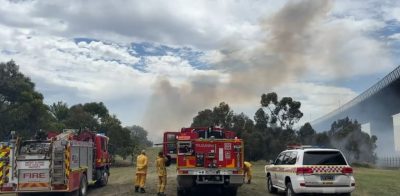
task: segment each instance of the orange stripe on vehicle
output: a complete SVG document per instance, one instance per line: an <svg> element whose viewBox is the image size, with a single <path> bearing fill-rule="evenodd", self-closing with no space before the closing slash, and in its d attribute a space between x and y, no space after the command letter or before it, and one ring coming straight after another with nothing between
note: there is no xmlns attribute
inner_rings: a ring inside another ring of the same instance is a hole
<svg viewBox="0 0 400 196"><path fill-rule="evenodd" d="M234 168L235 166L235 159L232 159L230 164L227 164L226 167L229 168Z"/></svg>
<svg viewBox="0 0 400 196"><path fill-rule="evenodd" d="M47 183L41 183L37 182L39 183L20 183L18 184L19 188L32 188L43 187L47 187L50 185Z"/></svg>

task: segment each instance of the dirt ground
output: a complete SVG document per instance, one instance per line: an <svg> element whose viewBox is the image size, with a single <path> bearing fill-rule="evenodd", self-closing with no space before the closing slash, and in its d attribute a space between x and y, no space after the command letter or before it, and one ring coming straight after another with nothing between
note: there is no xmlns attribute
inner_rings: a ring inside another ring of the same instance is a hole
<svg viewBox="0 0 400 196"><path fill-rule="evenodd" d="M105 187L99 188L91 187L89 190L89 196L93 196L102 195L106 196L133 195L144 195L142 196L157 195L157 182L154 164L155 157L149 157L150 160L148 174L146 184L146 193L135 193L133 184L134 176L135 171L133 167L113 168L112 173L110 177L109 184ZM256 163L254 166L254 172L253 179L251 184L245 184L238 189L238 196L247 196L270 195L266 190L265 175L263 171L263 163ZM166 191L166 195L171 196L177 195L176 192L176 169L175 165L171 165L168 169L168 175ZM200 187L196 192L190 195L225 195L220 189L212 188L205 190L204 187ZM276 195L284 195L282 192Z"/></svg>

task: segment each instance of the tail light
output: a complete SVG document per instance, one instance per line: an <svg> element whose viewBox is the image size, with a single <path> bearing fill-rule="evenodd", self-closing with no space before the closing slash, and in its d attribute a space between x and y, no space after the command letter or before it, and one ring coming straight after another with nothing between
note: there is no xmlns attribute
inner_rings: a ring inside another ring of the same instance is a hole
<svg viewBox="0 0 400 196"><path fill-rule="evenodd" d="M186 170L178 170L178 173L181 174L188 174L188 171Z"/></svg>
<svg viewBox="0 0 400 196"><path fill-rule="evenodd" d="M353 173L353 169L350 167L346 167L342 168L342 173L345 174L352 174Z"/></svg>
<svg viewBox="0 0 400 196"><path fill-rule="evenodd" d="M297 175L312 174L313 172L312 168L306 167L298 167L300 168L296 168L296 173Z"/></svg>

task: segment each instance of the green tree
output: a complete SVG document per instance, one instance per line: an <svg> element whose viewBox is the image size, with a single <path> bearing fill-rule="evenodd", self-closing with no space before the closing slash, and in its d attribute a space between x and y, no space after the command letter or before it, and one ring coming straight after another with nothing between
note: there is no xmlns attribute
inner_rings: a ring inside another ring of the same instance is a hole
<svg viewBox="0 0 400 196"><path fill-rule="evenodd" d="M243 113L239 113L241 114L233 114L232 117L231 123L229 129L236 132L237 136L241 139L245 131L252 131L254 128L254 122L247 116Z"/></svg>
<svg viewBox="0 0 400 196"><path fill-rule="evenodd" d="M214 125L213 112L213 111L209 109L205 109L205 110L198 112L197 116L194 117L192 122L191 127L206 127L212 125Z"/></svg>
<svg viewBox="0 0 400 196"><path fill-rule="evenodd" d="M126 128L130 131L130 134L133 142L137 145L135 145L134 153L138 153L142 150L153 145L153 143L152 142L148 140L147 135L148 137L148 132L142 127L141 126L133 125Z"/></svg>
<svg viewBox="0 0 400 196"><path fill-rule="evenodd" d="M39 92L35 91L35 85L30 79L19 72L19 68L13 60L6 63L0 63L0 136L3 138L7 136L11 130L15 130L21 135L30 136L40 129L50 127L51 116L48 112L48 107L43 102L43 96Z"/></svg>
<svg viewBox="0 0 400 196"><path fill-rule="evenodd" d="M53 104L49 106L49 109L54 118L59 122L62 122L66 120L68 116L69 110L68 105L65 103L60 101L58 102Z"/></svg>
<svg viewBox="0 0 400 196"><path fill-rule="evenodd" d="M254 117L255 125L257 129L261 130L265 130L268 126L269 116L264 112L265 111L261 108L257 110Z"/></svg>
<svg viewBox="0 0 400 196"><path fill-rule="evenodd" d="M301 127L297 133L299 138L298 138L301 144L308 145L310 145L314 143L314 140L316 132L312 127L310 123L307 122Z"/></svg>
<svg viewBox="0 0 400 196"><path fill-rule="evenodd" d="M82 104L76 104L78 105L71 106L71 107L68 112L68 116L65 120L65 123L66 127L71 128L75 128L79 129L88 128L91 130L96 130L100 127L98 120L90 113L84 110L84 108Z"/></svg>
<svg viewBox="0 0 400 196"><path fill-rule="evenodd" d="M213 110L208 109L198 112L198 115L193 118L193 121L191 125L193 127L202 127L215 126L223 128L230 128L232 119L234 114L229 105L223 102L221 102L218 106L214 107Z"/></svg>
<svg viewBox="0 0 400 196"><path fill-rule="evenodd" d="M317 146L326 147L332 147L331 140L331 139L327 132L324 132L320 133L316 133L313 140L312 144Z"/></svg>
<svg viewBox="0 0 400 196"><path fill-rule="evenodd" d="M83 110L91 114L94 118L100 122L102 118L108 117L109 116L109 112L107 108L106 107L103 102L98 102L100 103L94 102L90 102L92 103L85 103L83 106Z"/></svg>
<svg viewBox="0 0 400 196"><path fill-rule="evenodd" d="M349 162L361 162L374 163L376 159L376 153L375 153L377 137L373 135L374 136L369 136L368 134L361 131L361 126L356 120L352 121L347 117L332 123L331 130L328 131L327 135L331 138L330 142L332 146L341 150L345 155Z"/></svg>
<svg viewBox="0 0 400 196"><path fill-rule="evenodd" d="M291 129L293 125L299 121L304 114L300 111L301 103L297 101L295 101L290 97L284 97L278 102L278 95L274 92L271 93L261 95L261 100L260 102L262 107L266 110L265 115L269 117L267 118L269 126L279 126L283 128L287 128Z"/></svg>
<svg viewBox="0 0 400 196"><path fill-rule="evenodd" d="M133 141L130 136L130 132L129 129L121 127L121 122L119 121L115 115L108 115L103 118L99 129L107 135L110 139L110 153L119 155L124 159L129 155L131 155L133 151L135 143Z"/></svg>
<svg viewBox="0 0 400 196"><path fill-rule="evenodd" d="M60 101L58 102L53 104L49 106L49 109L50 113L54 119L53 125L52 126L55 132L56 131L60 131L67 128L65 124L65 122L68 117L69 113L69 109L67 104Z"/></svg>

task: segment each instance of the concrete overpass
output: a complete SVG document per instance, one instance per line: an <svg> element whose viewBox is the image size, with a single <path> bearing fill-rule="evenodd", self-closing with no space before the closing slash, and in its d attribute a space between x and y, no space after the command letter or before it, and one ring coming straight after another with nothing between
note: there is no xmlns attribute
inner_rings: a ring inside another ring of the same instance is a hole
<svg viewBox="0 0 400 196"><path fill-rule="evenodd" d="M310 123L316 131L324 131L329 130L332 123L337 120L347 117L355 119L362 124L362 130L365 132L378 137L377 146L377 150L378 156L383 156L392 155L395 153L400 154L400 66L399 66L374 85L349 102L326 115Z"/></svg>

